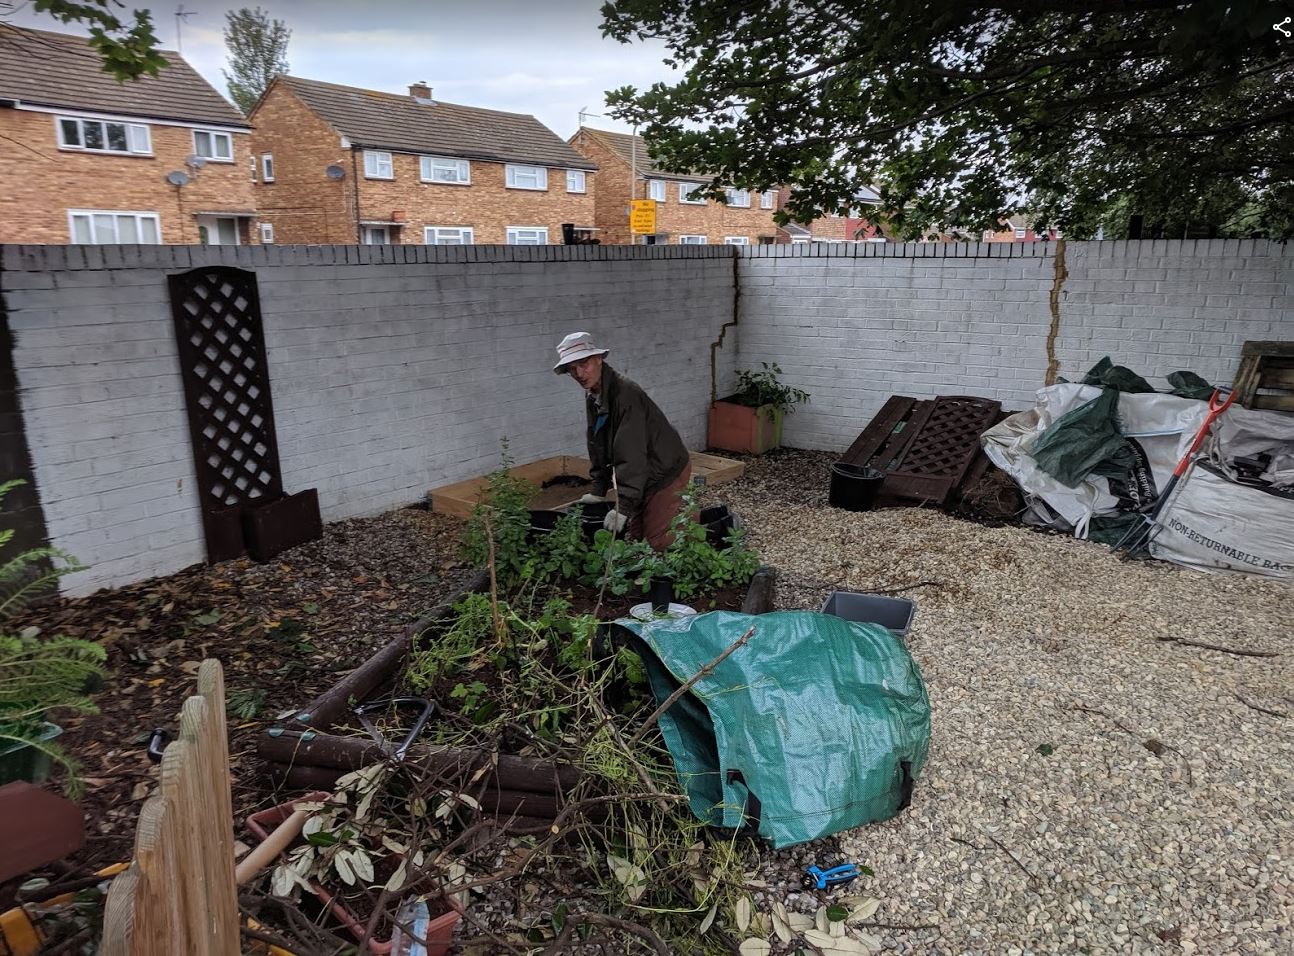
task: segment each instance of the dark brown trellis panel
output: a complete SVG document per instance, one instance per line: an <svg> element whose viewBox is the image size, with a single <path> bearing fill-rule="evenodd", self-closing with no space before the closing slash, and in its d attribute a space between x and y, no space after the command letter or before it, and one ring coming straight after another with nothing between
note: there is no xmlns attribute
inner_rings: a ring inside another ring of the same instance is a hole
<svg viewBox="0 0 1294 956"><path fill-rule="evenodd" d="M256 278L255 273L229 267L205 267L168 277L209 561L215 562L239 556L248 549L257 560L266 560L288 547L319 536L322 528L315 489L285 497L283 492Z"/></svg>

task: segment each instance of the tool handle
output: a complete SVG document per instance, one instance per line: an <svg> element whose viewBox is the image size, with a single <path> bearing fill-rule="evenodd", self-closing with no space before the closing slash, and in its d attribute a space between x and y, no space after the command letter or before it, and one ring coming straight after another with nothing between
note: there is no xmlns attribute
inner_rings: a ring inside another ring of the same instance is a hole
<svg viewBox="0 0 1294 956"><path fill-rule="evenodd" d="M1235 399L1236 395L1235 391L1230 389L1215 389L1208 403L1208 414L1189 448L1179 462L1173 473L1173 477L1181 477L1185 472L1209 433L1215 420L1230 406ZM1225 393L1226 397L1225 401L1219 402L1220 397Z"/></svg>
<svg viewBox="0 0 1294 956"><path fill-rule="evenodd" d="M297 809L268 835L265 840L251 851L237 865L235 872L235 882L240 885L251 879L277 858L280 853L298 836L312 811Z"/></svg>

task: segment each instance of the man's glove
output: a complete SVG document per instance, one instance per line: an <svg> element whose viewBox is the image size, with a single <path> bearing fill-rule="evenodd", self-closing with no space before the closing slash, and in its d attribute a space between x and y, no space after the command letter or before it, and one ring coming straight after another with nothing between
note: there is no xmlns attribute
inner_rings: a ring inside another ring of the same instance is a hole
<svg viewBox="0 0 1294 956"><path fill-rule="evenodd" d="M580 505L591 504L599 504L604 503L608 500L606 496L601 496L589 493L584 495L575 503Z"/></svg>
<svg viewBox="0 0 1294 956"><path fill-rule="evenodd" d="M607 514L604 519L603 524L604 529L617 533L623 531L629 522L629 517L612 508Z"/></svg>

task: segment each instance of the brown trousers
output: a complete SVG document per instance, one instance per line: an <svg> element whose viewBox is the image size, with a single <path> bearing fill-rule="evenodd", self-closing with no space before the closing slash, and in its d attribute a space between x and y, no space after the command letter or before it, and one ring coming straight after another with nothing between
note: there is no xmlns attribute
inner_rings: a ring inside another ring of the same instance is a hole
<svg viewBox="0 0 1294 956"><path fill-rule="evenodd" d="M656 551L662 551L672 543L674 537L670 532L670 524L681 509L683 502L683 494L692 475L692 468L689 462L677 478L667 485L647 496L641 515L630 524L629 531L631 536L646 539Z"/></svg>

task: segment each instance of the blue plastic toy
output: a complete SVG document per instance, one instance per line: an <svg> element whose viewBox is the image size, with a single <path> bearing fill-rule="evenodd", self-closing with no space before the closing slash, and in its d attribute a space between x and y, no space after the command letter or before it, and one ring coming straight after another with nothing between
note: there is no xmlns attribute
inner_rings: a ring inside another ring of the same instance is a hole
<svg viewBox="0 0 1294 956"><path fill-rule="evenodd" d="M856 864L844 864L824 870L815 865L808 867L802 882L804 888L822 890L849 882L861 875L861 871Z"/></svg>

